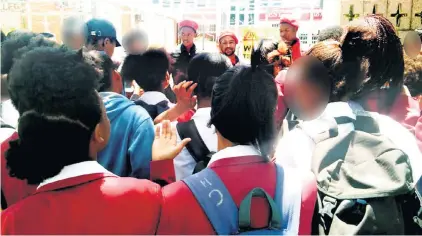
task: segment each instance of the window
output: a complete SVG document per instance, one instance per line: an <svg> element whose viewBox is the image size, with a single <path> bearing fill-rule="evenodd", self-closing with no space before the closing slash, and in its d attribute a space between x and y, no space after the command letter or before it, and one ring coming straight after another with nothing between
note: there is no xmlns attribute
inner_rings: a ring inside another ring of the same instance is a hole
<svg viewBox="0 0 422 236"><path fill-rule="evenodd" d="M245 7L240 7L239 10L241 12L245 11Z"/></svg>
<svg viewBox="0 0 422 236"><path fill-rule="evenodd" d="M216 24L211 24L209 27L209 31L211 32L215 32L216 30Z"/></svg>
<svg viewBox="0 0 422 236"><path fill-rule="evenodd" d="M231 6L231 11L236 11L236 6Z"/></svg>
<svg viewBox="0 0 422 236"><path fill-rule="evenodd" d="M205 7L206 5L206 0L198 0L197 2L197 6L200 7Z"/></svg>
<svg viewBox="0 0 422 236"><path fill-rule="evenodd" d="M312 44L318 43L317 42L318 38L318 34L312 34Z"/></svg>
<svg viewBox="0 0 422 236"><path fill-rule="evenodd" d="M277 24L272 24L273 29L274 28L278 28L279 26L278 22Z"/></svg>
<svg viewBox="0 0 422 236"><path fill-rule="evenodd" d="M248 15L249 20L248 18L248 24L250 25L254 25L254 19L255 21L254 16L254 14L253 13L251 14Z"/></svg>
<svg viewBox="0 0 422 236"><path fill-rule="evenodd" d="M153 0L152 3L155 4L159 4L159 0Z"/></svg>
<svg viewBox="0 0 422 236"><path fill-rule="evenodd" d="M245 15L244 14L240 14L239 17L239 25L244 25L245 21Z"/></svg>
<svg viewBox="0 0 422 236"><path fill-rule="evenodd" d="M163 7L168 8L169 8L171 3L170 4L170 0L163 0Z"/></svg>
<svg viewBox="0 0 422 236"><path fill-rule="evenodd" d="M308 40L308 35L305 33L301 33L300 35L299 33L299 38L301 43L306 44L307 44Z"/></svg>
<svg viewBox="0 0 422 236"><path fill-rule="evenodd" d="M230 14L230 25L235 25L236 17L236 15L234 14Z"/></svg>

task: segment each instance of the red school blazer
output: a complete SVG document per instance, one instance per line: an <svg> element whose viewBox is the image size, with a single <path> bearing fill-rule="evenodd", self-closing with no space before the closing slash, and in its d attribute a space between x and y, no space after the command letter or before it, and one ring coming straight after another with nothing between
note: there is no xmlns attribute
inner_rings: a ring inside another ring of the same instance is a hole
<svg viewBox="0 0 422 236"><path fill-rule="evenodd" d="M17 202L34 193L38 185L29 185L26 180L22 180L9 176L9 172L7 168L6 161L6 153L9 148L9 142L18 138L18 135L15 131L10 137L5 140L0 140L1 144L1 150L0 148L1 156L1 189L3 192L6 202L7 206L9 207Z"/></svg>
<svg viewBox="0 0 422 236"><path fill-rule="evenodd" d="M161 199L160 186L147 180L141 180L133 178L124 178L104 173L99 173L79 176L51 183L41 187L32 195L17 203L1 213L1 235L9 234L22 235L34 234L41 235L51 234L60 235L71 235L94 234L98 235L111 234L127 235L146 234L151 235L156 233L160 213Z"/></svg>
<svg viewBox="0 0 422 236"><path fill-rule="evenodd" d="M206 235L216 234L199 204L186 184L182 180L166 186L162 189L163 201L159 227L156 234L164 234L189 235L193 234ZM247 157L237 157L222 159L211 164L209 168L212 168L223 181L238 207L246 195L255 187L261 187L274 198L276 187L276 169L274 163L263 161L261 156L249 156ZM299 234L305 234L309 235L311 232L311 221L317 194L309 194L308 191L303 191L302 196L302 206L300 220L300 227ZM262 228L267 226L270 214L268 206L264 199L258 198L254 198L252 202L252 209L251 224L253 228ZM312 187L304 187L304 189L312 189Z"/></svg>

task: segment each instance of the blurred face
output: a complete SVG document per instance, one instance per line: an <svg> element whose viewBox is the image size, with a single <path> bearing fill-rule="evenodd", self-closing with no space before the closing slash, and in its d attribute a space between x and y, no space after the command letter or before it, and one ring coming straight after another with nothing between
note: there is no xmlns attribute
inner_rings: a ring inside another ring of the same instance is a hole
<svg viewBox="0 0 422 236"><path fill-rule="evenodd" d="M420 54L421 48L421 40L419 36L416 32L409 32L406 36L404 40L404 48L405 52L410 58L414 58L418 56Z"/></svg>
<svg viewBox="0 0 422 236"><path fill-rule="evenodd" d="M134 40L130 46L129 45L128 52L130 54L139 54L146 51L147 50L147 46L143 44L144 43L140 40Z"/></svg>
<svg viewBox="0 0 422 236"><path fill-rule="evenodd" d="M85 43L85 38L83 34L77 34L70 36L69 43L69 45L68 46L74 50L78 50L82 48Z"/></svg>
<svg viewBox="0 0 422 236"><path fill-rule="evenodd" d="M296 35L297 31L295 27L294 27L289 24L283 23L281 24L280 25L280 37L283 41L287 43L291 43L292 41L296 39Z"/></svg>
<svg viewBox="0 0 422 236"><path fill-rule="evenodd" d="M328 102L329 94L322 94L318 87L305 80L302 73L298 69L288 70L285 80L284 94L285 101L289 109L291 109L294 115L296 115L299 119L304 120L311 120L316 118L320 116L324 110Z"/></svg>
<svg viewBox="0 0 422 236"><path fill-rule="evenodd" d="M221 37L219 44L220 52L226 55L227 56L231 56L235 53L235 49L236 45L235 40L230 36L226 36L222 38Z"/></svg>
<svg viewBox="0 0 422 236"><path fill-rule="evenodd" d="M195 32L192 28L188 27L182 27L180 31L180 36L182 43L185 47L190 47L192 46L194 42L194 38L196 37L196 33Z"/></svg>

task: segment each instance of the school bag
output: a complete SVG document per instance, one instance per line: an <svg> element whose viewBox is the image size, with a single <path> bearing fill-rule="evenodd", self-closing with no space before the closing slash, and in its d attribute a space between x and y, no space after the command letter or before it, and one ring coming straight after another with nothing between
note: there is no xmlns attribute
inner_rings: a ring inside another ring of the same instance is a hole
<svg viewBox="0 0 422 236"><path fill-rule="evenodd" d="M292 179L300 180L302 173L293 169L283 168L275 164L277 169L276 191L274 199L261 188L253 188L245 197L238 208L224 184L215 172L211 168L206 168L200 172L190 176L182 180L190 189L203 210L217 235L282 235L286 234L297 235L306 232L310 233L310 228L313 208L309 210L312 212L302 212L302 206L309 205L302 202L302 188L308 190L310 205L313 207L316 199L316 190L315 179L313 175L302 185ZM270 207L271 213L270 221L267 228L259 229L255 229L251 228L251 202L253 197L262 197L266 199ZM302 221L307 223L298 225ZM308 223L309 229L307 227Z"/></svg>
<svg viewBox="0 0 422 236"><path fill-rule="evenodd" d="M326 235L362 234L366 235L381 234L422 234L419 220L421 216L420 207L420 201L416 193L412 173L412 169L407 155L393 144L390 139L380 134L377 118L378 114L361 111L356 114L356 120L348 117L324 118L318 120L319 125L329 127L327 131L314 135L308 132L305 124L299 125L313 140L316 144L312 159L312 171L316 174L318 194L313 223L313 234ZM346 134L338 134L338 124L353 123L355 130Z"/></svg>
<svg viewBox="0 0 422 236"><path fill-rule="evenodd" d="M154 105L148 104L143 101L139 99L135 101L135 104L143 107L149 114L153 121L158 115L168 110L170 108L167 101L164 100Z"/></svg>
<svg viewBox="0 0 422 236"><path fill-rule="evenodd" d="M207 147L200 135L195 124L194 120L190 120L187 122L183 122L177 123L176 128L179 135L182 140L186 138L191 138L191 140L186 146L187 150L197 163L194 169L193 174L197 173L202 170L206 168L214 152L211 152Z"/></svg>

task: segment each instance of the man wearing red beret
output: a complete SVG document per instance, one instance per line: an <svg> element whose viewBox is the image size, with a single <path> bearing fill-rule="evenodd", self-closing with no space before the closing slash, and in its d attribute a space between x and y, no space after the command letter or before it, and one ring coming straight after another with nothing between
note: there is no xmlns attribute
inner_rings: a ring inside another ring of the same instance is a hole
<svg viewBox="0 0 422 236"><path fill-rule="evenodd" d="M291 55L292 61L296 60L301 56L300 41L297 37L297 33L299 26L297 21L293 19L283 18L280 21L280 37L290 48ZM270 53L269 57L273 57L280 56L280 52L277 51L279 50L274 50L274 51Z"/></svg>
<svg viewBox="0 0 422 236"><path fill-rule="evenodd" d="M195 43L194 45L194 40L197 35L198 25L196 22L189 20L184 20L179 23L179 36L182 42L171 55L173 57L174 61L173 67L171 72L174 80L175 84L177 84L183 80L183 76L187 75L187 70L190 60L198 53Z"/></svg>
<svg viewBox="0 0 422 236"><path fill-rule="evenodd" d="M233 66L237 65L242 64L238 56L236 55L235 54L236 46L238 43L238 39L234 33L229 31L223 31L220 35L218 39L218 44L220 52L221 53L225 55L230 59Z"/></svg>

